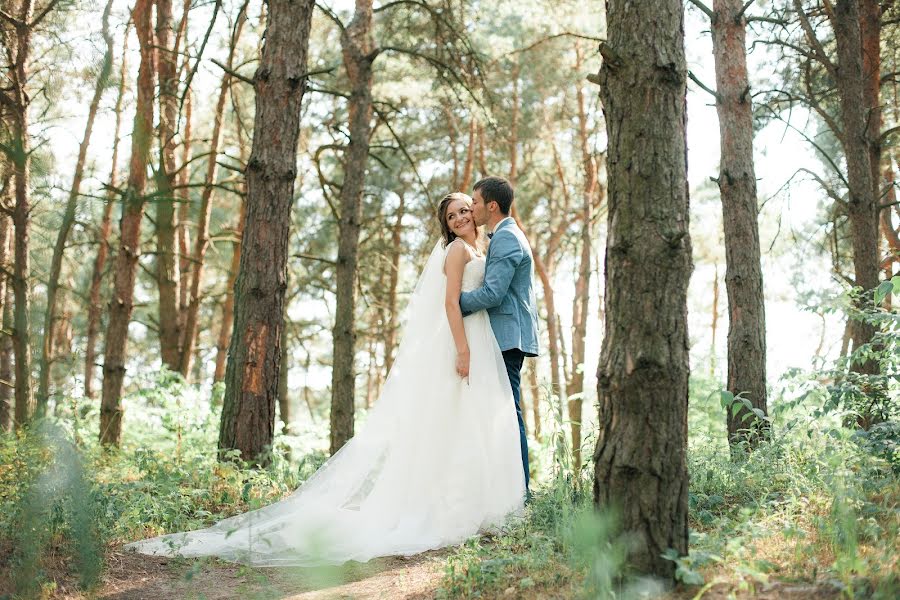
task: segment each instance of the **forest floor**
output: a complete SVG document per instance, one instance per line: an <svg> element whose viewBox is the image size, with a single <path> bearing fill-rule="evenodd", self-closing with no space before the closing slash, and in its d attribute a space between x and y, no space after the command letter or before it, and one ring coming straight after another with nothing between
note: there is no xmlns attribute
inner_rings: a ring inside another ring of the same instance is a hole
<svg viewBox="0 0 900 600"><path fill-rule="evenodd" d="M336 569L254 568L212 560L200 561L145 556L126 552L113 552L107 556L107 568L102 577L102 586L90 597L105 600L160 600L181 599L214 600L237 599L245 600L282 599L313 600L339 598L369 599L382 598L424 599L433 598L444 574L447 550L426 553L409 558L392 557ZM57 589L50 596L54 598L73 600L86 598L63 580L57 580Z"/></svg>
<svg viewBox="0 0 900 600"><path fill-rule="evenodd" d="M100 600L165 600L176 599L221 600L230 599L253 600L398 599L410 600L435 598L439 590L450 550L439 550L407 558L391 557L335 569L253 568L212 560L201 561L153 557L124 552L113 552L108 555L101 586L90 596L83 595L65 573L64 564L55 575L55 589L44 588L43 597L63 600L82 600L87 597ZM686 600L701 597L706 600L724 600L730 598L756 598L762 600L806 600L836 598L841 596L839 588L826 582L814 584L808 583L772 581L766 584L747 587L730 582L720 582L702 589L681 586L660 600ZM512 588L487 591L482 598L525 598L529 600L548 598L570 598L571 588L556 590L544 588L525 591Z"/></svg>

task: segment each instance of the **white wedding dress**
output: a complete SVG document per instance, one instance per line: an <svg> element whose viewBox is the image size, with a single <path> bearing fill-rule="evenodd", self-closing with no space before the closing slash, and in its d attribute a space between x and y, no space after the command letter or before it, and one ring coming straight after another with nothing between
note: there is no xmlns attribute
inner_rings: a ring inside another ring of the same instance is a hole
<svg viewBox="0 0 900 600"><path fill-rule="evenodd" d="M481 531L496 529L512 514L521 514L525 491L517 421L512 394L502 357L485 311L464 318L471 359L468 382L455 373L455 348L444 310L446 283L443 266L447 250L438 242L428 260L407 309L405 329L394 365L363 429L290 496L274 504L224 520L206 529L166 535L129 544L126 548L153 555L212 556L256 566L313 566L367 560L378 556L410 555L459 543ZM462 290L479 288L484 278L485 258L473 258L464 268Z"/></svg>

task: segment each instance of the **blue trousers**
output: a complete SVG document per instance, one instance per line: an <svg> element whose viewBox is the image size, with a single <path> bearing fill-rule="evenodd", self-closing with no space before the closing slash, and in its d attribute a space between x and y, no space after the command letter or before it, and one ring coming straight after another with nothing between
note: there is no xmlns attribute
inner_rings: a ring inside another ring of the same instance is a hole
<svg viewBox="0 0 900 600"><path fill-rule="evenodd" d="M525 426L521 406L521 394L520 390L521 382L521 371L524 361L525 355L520 349L510 349L502 352L507 372L514 398L515 408L519 426L521 454L525 478L526 494L529 490L529 480L530 478L528 456L528 450Z"/></svg>

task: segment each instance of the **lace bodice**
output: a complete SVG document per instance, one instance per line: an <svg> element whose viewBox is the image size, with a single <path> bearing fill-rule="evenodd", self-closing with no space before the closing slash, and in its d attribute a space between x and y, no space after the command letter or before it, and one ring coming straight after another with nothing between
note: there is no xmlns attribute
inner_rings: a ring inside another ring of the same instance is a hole
<svg viewBox="0 0 900 600"><path fill-rule="evenodd" d="M484 279L486 261L484 257L479 257L475 256L464 266L461 289L463 291L471 291L481 286Z"/></svg>

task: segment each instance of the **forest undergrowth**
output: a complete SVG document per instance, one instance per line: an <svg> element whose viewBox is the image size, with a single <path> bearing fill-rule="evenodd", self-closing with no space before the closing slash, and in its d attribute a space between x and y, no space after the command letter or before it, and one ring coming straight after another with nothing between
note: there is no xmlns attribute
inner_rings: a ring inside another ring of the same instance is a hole
<svg viewBox="0 0 900 600"><path fill-rule="evenodd" d="M742 400L721 392L716 378L693 377L689 411L690 555L670 558L677 564L678 589L667 591L652 581L629 576L625 562L631 540L617 529L614 512L598 513L593 506L592 460L576 471L564 432L569 425L556 419L540 443L532 439L533 463L538 474L534 496L524 515L493 534L473 538L449 553L438 596L447 598L496 597L644 597L667 593L674 598L750 596L779 582L804 583L846 598L896 598L900 592L900 568L897 563L900 535L900 423L897 419L896 364L887 365L879 381L853 379L842 365L790 374L781 381L768 423L768 436L751 450L730 451L725 436L725 410ZM270 467L260 470L216 458L217 409L210 407L220 389L207 398L176 376L164 371L127 399L128 432L121 450L104 452L97 443L96 414L73 401L24 432L0 436L0 596L17 598L52 597L62 588L98 589L108 555L126 542L158 534L200 528L222 518L271 503L292 491L327 459L323 450L310 451L325 435L314 430L280 438ZM886 419L865 431L855 426L855 406L878 393ZM897 354L896 316L884 312L877 318L893 320L885 328L880 351ZM359 565L330 571L323 581L340 582ZM584 440L583 456L590 457L596 434ZM197 568L184 560L181 577L190 578ZM555 397L547 395L548 415L555 415Z"/></svg>

